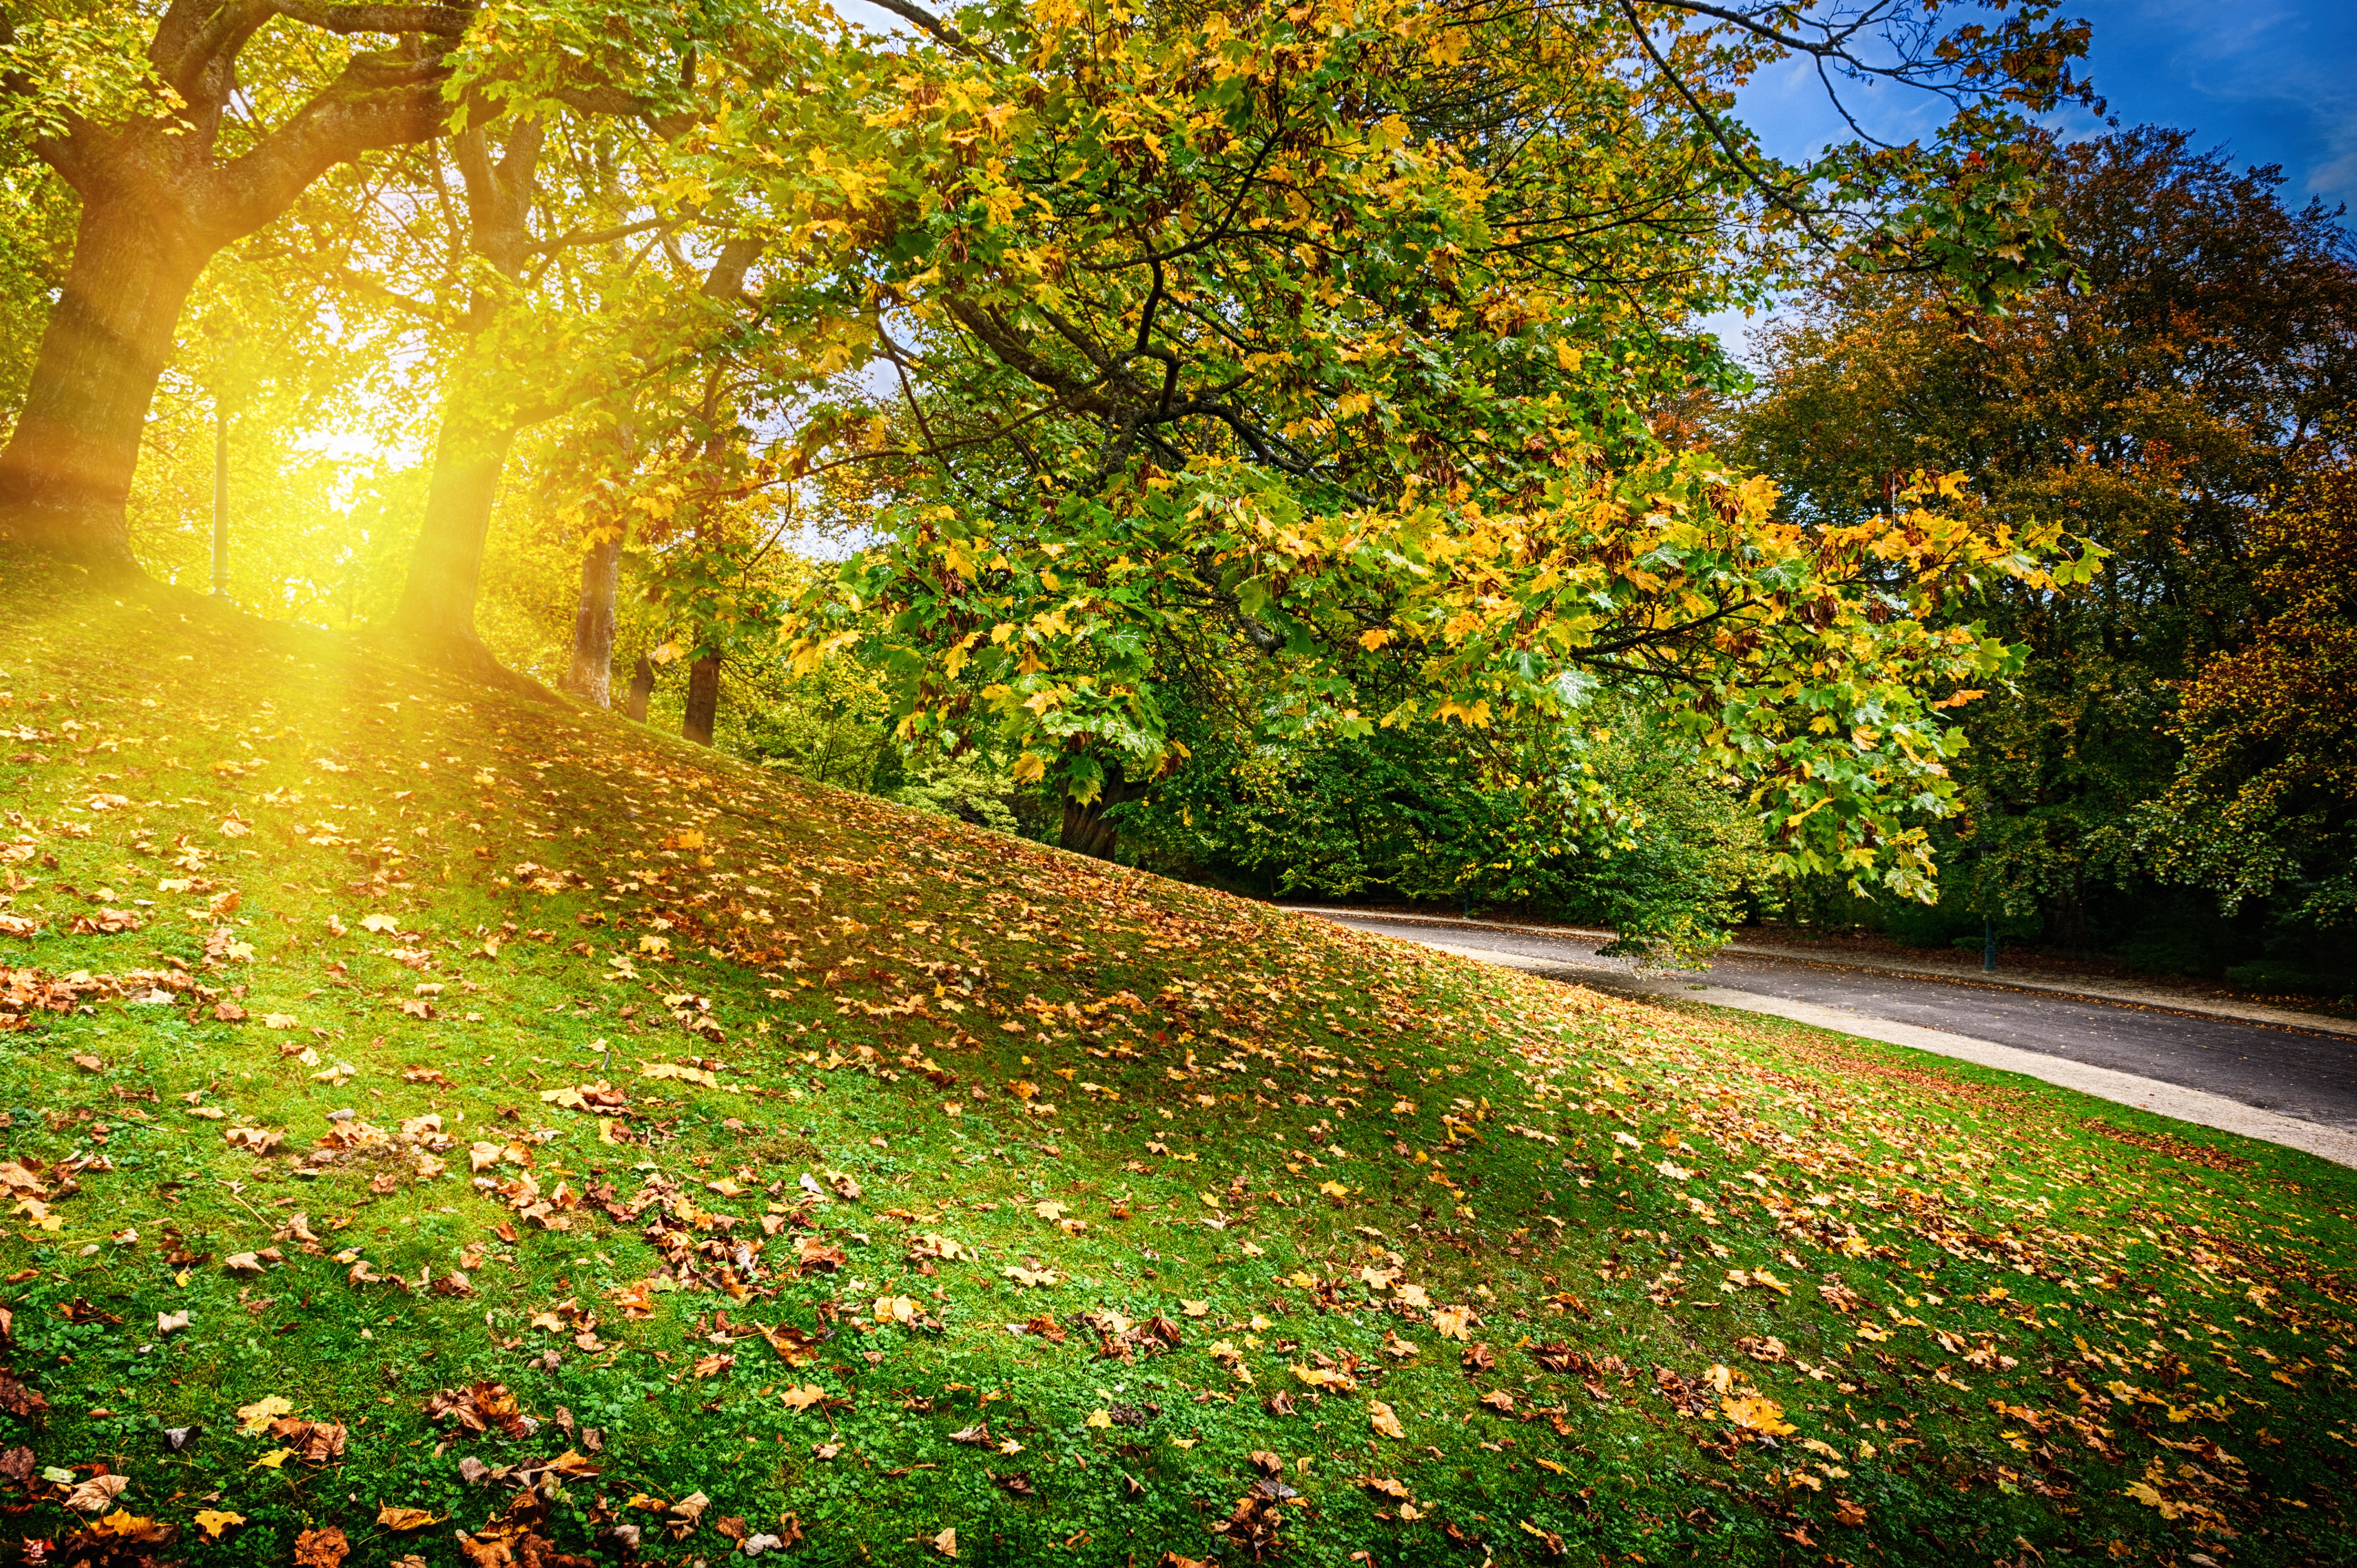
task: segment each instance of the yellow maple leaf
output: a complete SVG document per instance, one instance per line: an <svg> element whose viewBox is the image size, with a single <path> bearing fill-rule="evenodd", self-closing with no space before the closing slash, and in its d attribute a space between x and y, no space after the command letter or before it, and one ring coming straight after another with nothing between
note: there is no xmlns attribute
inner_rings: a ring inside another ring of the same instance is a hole
<svg viewBox="0 0 2357 1568"><path fill-rule="evenodd" d="M1794 1433L1796 1429L1783 1420L1782 1407L1775 1402L1762 1397L1728 1395L1722 1398L1722 1408L1734 1424L1748 1430L1775 1436L1785 1436Z"/></svg>
<svg viewBox="0 0 2357 1568"><path fill-rule="evenodd" d="M264 1432L274 1419L290 1413L293 1406L284 1396L273 1395L237 1409L236 1413L240 1421L239 1433L242 1435L257 1435Z"/></svg>

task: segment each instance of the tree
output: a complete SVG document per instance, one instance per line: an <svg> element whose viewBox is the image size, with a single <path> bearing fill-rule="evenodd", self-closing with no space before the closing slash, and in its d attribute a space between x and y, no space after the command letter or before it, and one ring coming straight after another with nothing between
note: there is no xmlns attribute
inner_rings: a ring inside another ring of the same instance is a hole
<svg viewBox="0 0 2357 1568"><path fill-rule="evenodd" d="M1695 959L1717 945L1742 911L1741 893L1765 872L1765 847L1738 792L1699 765L1691 745L1619 693L1589 688L1562 719L1530 717L1481 729L1427 720L1390 727L1355 743L1327 735L1297 746L1249 740L1250 729L1205 710L1243 693L1185 693L1165 699L1185 757L1140 800L1112 811L1127 857L1152 868L1267 896L1350 897L1377 890L1396 897L1518 908L1555 918L1609 923L1626 952Z"/></svg>
<svg viewBox="0 0 2357 1568"><path fill-rule="evenodd" d="M308 4L302 0L173 0L139 48L132 21L113 14L48 17L27 38L1 17L5 122L81 199L72 261L47 324L13 432L0 456L0 535L112 574L134 571L124 510L156 381L171 358L174 328L190 288L217 251L270 222L331 166L438 134L446 124L452 51L475 14L472 0L448 5ZM340 54L288 37L289 27L331 38L394 34L393 49L350 55L323 84L307 82L306 56ZM262 113L286 110L276 124L249 124L229 112L242 90Z"/></svg>
<svg viewBox="0 0 2357 1568"><path fill-rule="evenodd" d="M2028 666L1992 700L1965 710L1964 813L1942 847L1947 865L1982 885L1968 908L2040 916L2048 938L2075 945L2116 945L2150 909L2134 818L2175 776L2180 746L2169 728L2181 682L2247 640L2267 601L2253 575L2255 521L2357 384L2357 279L2346 234L2323 208L2287 209L2274 169L2236 170L2179 133L2147 127L2058 150L2050 195L2073 249L2074 271L2052 290L2021 298L2005 317L1955 316L1933 289L1904 279L1830 275L1762 338L1769 367L1764 394L1735 414L1733 450L1786 480L1793 517L1826 527L1847 527L1885 509L1892 490L1921 469L1964 474L1977 507L2017 526L2058 522L2114 556L2087 591L2066 596L1997 577L1948 608L2028 649Z"/></svg>
<svg viewBox="0 0 2357 1568"><path fill-rule="evenodd" d="M529 233L534 168L555 116L629 117L669 136L686 131L698 101L694 61L708 44L724 59L800 24L797 13L718 0L670 18L558 0L477 30L477 0L444 5L340 4L331 0L174 0L143 41L136 19L99 5L46 17L30 35L0 34L0 121L73 187L82 202L72 261L0 467L0 535L112 572L135 571L123 513L145 414L188 292L216 252L273 222L325 176L374 153L456 135L471 222L467 242L494 274L511 277L544 238ZM497 469L481 432L458 428L429 504L437 516L468 515ZM496 294L480 290L454 323L479 328ZM393 36L390 50L349 55L343 38ZM338 215L350 231L367 230L371 214L350 203ZM463 264L450 270L462 289L486 281Z"/></svg>
<svg viewBox="0 0 2357 1568"><path fill-rule="evenodd" d="M2357 458L2345 445L2314 452L2304 470L2250 530L2258 597L2271 608L2244 646L2213 655L2185 685L2169 730L2184 750L2168 789L2139 814L2143 844L2159 877L2214 890L2230 912L2251 900L2279 899L2285 919L2332 939L2345 977L2357 970L2347 959L2349 932L2357 927Z"/></svg>
<svg viewBox="0 0 2357 1568"><path fill-rule="evenodd" d="M757 236L719 234L705 266L694 268L676 241L694 215L646 209L637 192L668 184L660 168L641 168L636 180L603 179L587 213L535 197L535 174L544 138L540 125L519 124L497 163L471 132L453 138L472 217L468 242L485 264L464 314L465 338L449 366L428 502L394 627L408 636L465 663L486 661L472 623L485 539L507 457L518 433L596 401L627 402L633 380L692 370L746 326L746 278L763 244ZM613 242L640 232L673 264L651 266ZM588 275L567 276L554 262L601 252L605 266ZM555 304L545 317L520 310L519 293L542 289ZM593 312L597 329L586 330L579 318ZM540 207L540 234L531 220Z"/></svg>
<svg viewBox="0 0 2357 1568"><path fill-rule="evenodd" d="M1732 372L1684 324L1695 310L1760 296L1799 246L1844 242L1884 268L1953 263L1970 298L2029 282L2051 236L2026 188L2005 105L2045 105L2068 90L2072 36L2046 34L2003 68L1973 33L1925 49L1964 66L1948 85L1968 102L1949 158L1862 147L1811 171L1776 169L1722 112L1732 80L1812 40L1814 15L1620 7L1280 6L1167 16L1076 3L937 25L935 62L880 102L862 171L882 193L872 272L875 341L898 379L896 406L849 407L812 462L878 505L887 537L845 572L841 612L815 604L802 628L806 659L856 639L845 616L890 610L868 653L904 675L904 733L956 747L987 738L1080 803L1168 765L1167 724L1155 697L1166 660L1274 658L1286 678L1261 721L1275 736L1364 737L1380 725L1436 720L1481 729L1520 712L1554 713L1575 667L1645 684L1718 770L1743 775L1792 861L1920 889L1922 831L1906 819L1943 800L1953 739L1931 703L2012 668L2002 646L1926 618L1986 574L2059 583L2039 558L2054 543L1918 503L1843 530L1804 531L1774 519L1772 485L1655 437L1647 415L1664 398ZM1378 710L1356 689L1351 660L1383 648L1416 676L1415 695Z"/></svg>

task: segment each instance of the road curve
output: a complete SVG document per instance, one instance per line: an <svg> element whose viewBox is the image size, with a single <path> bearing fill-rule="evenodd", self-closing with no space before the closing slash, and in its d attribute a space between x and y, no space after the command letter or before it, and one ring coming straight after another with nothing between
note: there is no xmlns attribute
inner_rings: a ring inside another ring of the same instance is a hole
<svg viewBox="0 0 2357 1568"><path fill-rule="evenodd" d="M2357 1037L1966 981L1803 961L1722 954L1704 971L1640 972L1631 961L1599 957L1604 937L1549 934L1333 911L1303 911L1357 929L1550 972L1606 991L1659 1000L1701 1000L1795 1015L1869 1035L1875 1023L1989 1043L2080 1071L2038 1071L2035 1075L2103 1092L2095 1084L2121 1078L2175 1087L2198 1099L2214 1099L2332 1132L2315 1151L2334 1158L2357 1141ZM2314 1139L2276 1137L2274 1141L2311 1147ZM2230 1122L2196 1113L2188 1118L2223 1126ZM2154 1105L2173 1114L2189 1114L2181 1106ZM2255 1124L2233 1129L2266 1136Z"/></svg>

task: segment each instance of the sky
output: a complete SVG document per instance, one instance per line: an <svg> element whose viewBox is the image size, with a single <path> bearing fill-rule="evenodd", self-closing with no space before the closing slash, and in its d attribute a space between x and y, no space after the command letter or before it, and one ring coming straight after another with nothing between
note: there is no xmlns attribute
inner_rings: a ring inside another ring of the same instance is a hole
<svg viewBox="0 0 2357 1568"><path fill-rule="evenodd" d="M2285 194L2302 205L2309 197L2357 205L2357 5L2348 0L2240 0L2222 7L2214 0L2062 0L2057 13L2093 24L2093 47L2083 68L2122 126L2150 123L2188 128L2201 145L2230 148L2236 165L2276 164L2286 174ZM1790 68L1764 76L1743 94L1738 110L1775 154L1799 157L1842 130L1813 77ZM1929 105L1883 88L1860 99L1878 135L1930 129ZM2075 113L2056 122L2068 134L2097 134L2104 128L2089 115Z"/></svg>
<svg viewBox="0 0 2357 1568"><path fill-rule="evenodd" d="M2313 199L2357 211L2357 0L2062 0L2057 14L2089 20L2093 37L2084 69L2119 124L2162 124L2193 131L2198 148L2225 148L2235 166L2276 164L2286 176L2280 192L2296 208ZM1738 112L1773 155L1797 160L1845 132L1813 73L1790 66L1761 76L1739 98ZM1862 97L1867 128L1889 140L1900 140L1932 128L1931 105L1883 89ZM1749 324L1738 315L1706 322L1740 357ZM2105 126L2083 113L2059 118L2058 128L2072 135L2100 134Z"/></svg>

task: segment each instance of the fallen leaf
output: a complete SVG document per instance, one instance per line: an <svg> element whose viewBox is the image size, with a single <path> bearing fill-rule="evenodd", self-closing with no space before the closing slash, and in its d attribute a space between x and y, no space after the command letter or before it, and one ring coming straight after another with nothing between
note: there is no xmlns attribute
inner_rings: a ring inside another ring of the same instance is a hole
<svg viewBox="0 0 2357 1568"><path fill-rule="evenodd" d="M65 1506L81 1512L96 1515L112 1507L116 1497L130 1485L129 1477L118 1474L91 1477L74 1486L65 1499Z"/></svg>
<svg viewBox="0 0 2357 1568"><path fill-rule="evenodd" d="M953 1559L959 1556L957 1531L953 1526L943 1530L931 1539L931 1543L935 1550L942 1555Z"/></svg>
<svg viewBox="0 0 2357 1568"><path fill-rule="evenodd" d="M227 1528L246 1522L244 1516L236 1512L206 1509L199 1511L195 1516L194 1521L209 1539L219 1540Z"/></svg>
<svg viewBox="0 0 2357 1568"><path fill-rule="evenodd" d="M1782 1407L1775 1402L1763 1397L1727 1395L1722 1398L1722 1407L1729 1420L1738 1427L1773 1436L1785 1436L1794 1433L1796 1429L1782 1419Z"/></svg>
<svg viewBox="0 0 2357 1568"><path fill-rule="evenodd" d="M290 1412L292 1409L291 1402L283 1396L272 1395L239 1408L236 1412L240 1422L239 1432L242 1435L259 1435L266 1430L273 1421Z"/></svg>
<svg viewBox="0 0 2357 1568"><path fill-rule="evenodd" d="M1396 1440L1404 1440L1405 1434L1391 1404L1381 1401L1372 1401L1369 1405L1369 1419L1373 1429L1381 1435Z"/></svg>
<svg viewBox="0 0 2357 1568"><path fill-rule="evenodd" d="M296 1539L294 1561L297 1568L337 1568L350 1552L350 1543L341 1529L333 1526L323 1529L303 1530Z"/></svg>
<svg viewBox="0 0 2357 1568"><path fill-rule="evenodd" d="M375 1523L389 1530L404 1531L425 1528L441 1521L446 1516L436 1515L428 1510L413 1508L396 1508L382 1504Z"/></svg>

